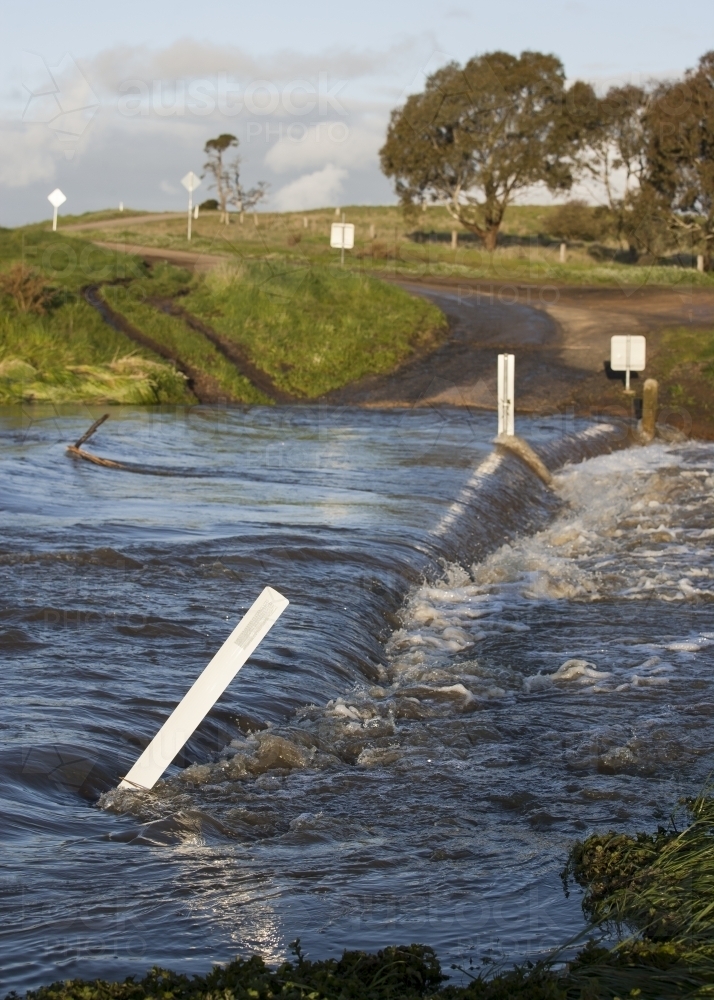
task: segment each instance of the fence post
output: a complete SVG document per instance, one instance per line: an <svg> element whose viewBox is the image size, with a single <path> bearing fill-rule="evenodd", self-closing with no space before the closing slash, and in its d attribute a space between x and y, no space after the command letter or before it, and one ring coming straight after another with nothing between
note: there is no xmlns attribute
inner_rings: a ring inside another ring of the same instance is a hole
<svg viewBox="0 0 714 1000"><path fill-rule="evenodd" d="M649 378L644 381L643 392L642 421L641 425L643 436L648 440L652 440L655 435L657 415L658 395L658 382L654 379Z"/></svg>

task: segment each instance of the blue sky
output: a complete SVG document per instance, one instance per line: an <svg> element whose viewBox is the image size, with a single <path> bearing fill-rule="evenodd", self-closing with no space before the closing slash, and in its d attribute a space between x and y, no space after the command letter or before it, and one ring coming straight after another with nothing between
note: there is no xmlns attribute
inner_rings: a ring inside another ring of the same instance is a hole
<svg viewBox="0 0 714 1000"><path fill-rule="evenodd" d="M184 205L179 180L188 169L201 170L203 142L222 130L239 134L245 181L268 180L272 207L288 209L391 200L391 189L379 171L377 156L390 110L440 64L498 48L517 53L527 48L553 52L563 60L569 79L585 78L601 86L625 79L644 80L678 75L714 44L714 4L709 0L689 0L686 6L649 0L542 2L456 2L440 6L423 0L348 3L273 0L269 4L172 2L39 2L6 6L0 50L0 123L3 153L0 159L0 224L13 225L48 216L47 193L58 184L68 196L66 210L76 212L123 203L139 208L178 209Z"/></svg>

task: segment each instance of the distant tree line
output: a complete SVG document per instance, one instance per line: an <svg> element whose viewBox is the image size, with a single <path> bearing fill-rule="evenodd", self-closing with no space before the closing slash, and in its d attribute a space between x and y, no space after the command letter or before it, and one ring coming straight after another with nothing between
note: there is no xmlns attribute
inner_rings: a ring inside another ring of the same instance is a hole
<svg viewBox="0 0 714 1000"><path fill-rule="evenodd" d="M704 256L706 269L711 269L714 249L714 52L707 53L681 80L644 87L629 85L611 88L599 97L591 85L578 80L567 88L563 64L555 56L526 51L518 57L500 51L473 58L462 67L453 62L428 77L424 91L410 96L402 107L393 110L385 143L380 152L383 172L392 179L406 213L415 213L430 203L444 204L454 220L481 239L486 250L494 251L505 211L520 191L542 182L553 194L568 192L577 180L595 181L603 203L599 219L628 248L633 259L643 252L657 255L670 247L686 245Z"/></svg>

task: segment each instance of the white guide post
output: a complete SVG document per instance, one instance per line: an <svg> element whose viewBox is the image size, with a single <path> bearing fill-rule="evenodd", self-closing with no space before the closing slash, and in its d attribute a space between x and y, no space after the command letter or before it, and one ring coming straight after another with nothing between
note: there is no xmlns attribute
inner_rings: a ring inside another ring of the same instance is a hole
<svg viewBox="0 0 714 1000"><path fill-rule="evenodd" d="M193 191L197 189L201 184L201 180L192 170L183 177L181 182L188 192L188 207L187 230L187 240L191 241L191 232L192 212L193 206L192 199Z"/></svg>
<svg viewBox="0 0 714 1000"><path fill-rule="evenodd" d="M639 335L617 335L611 337L611 353L610 366L612 371L625 371L626 375L625 382L625 391L630 393L630 371L644 371L646 364L646 337Z"/></svg>
<svg viewBox="0 0 714 1000"><path fill-rule="evenodd" d="M499 354L498 359L498 434L514 436L514 381L515 357L511 354Z"/></svg>
<svg viewBox="0 0 714 1000"><path fill-rule="evenodd" d="M55 188L48 196L48 199L53 207L53 231L57 230L58 209L62 204L66 202L67 198L59 188Z"/></svg>
<svg viewBox="0 0 714 1000"><path fill-rule="evenodd" d="M123 789L151 789L184 745L244 664L289 604L288 600L272 588L266 587L209 663L119 785Z"/></svg>

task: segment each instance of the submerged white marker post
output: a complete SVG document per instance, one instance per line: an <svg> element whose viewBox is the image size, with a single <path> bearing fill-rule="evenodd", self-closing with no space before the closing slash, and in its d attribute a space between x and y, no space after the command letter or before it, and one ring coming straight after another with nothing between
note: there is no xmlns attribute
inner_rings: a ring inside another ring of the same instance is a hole
<svg viewBox="0 0 714 1000"><path fill-rule="evenodd" d="M181 749L288 605L289 601L273 588L266 587L163 725L154 738L119 785L121 789L151 789Z"/></svg>
<svg viewBox="0 0 714 1000"><path fill-rule="evenodd" d="M514 380L515 358L513 354L499 354L498 359L498 434L514 436Z"/></svg>

